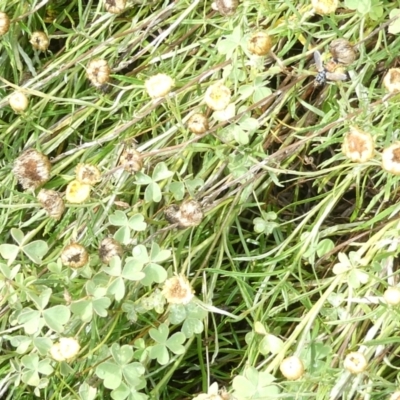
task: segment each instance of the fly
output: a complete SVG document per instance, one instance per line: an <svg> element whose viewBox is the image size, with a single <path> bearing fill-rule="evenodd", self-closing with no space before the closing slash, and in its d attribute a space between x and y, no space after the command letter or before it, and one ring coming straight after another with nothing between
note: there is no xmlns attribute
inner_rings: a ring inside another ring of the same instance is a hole
<svg viewBox="0 0 400 400"><path fill-rule="evenodd" d="M318 73L315 79L314 86L323 85L328 81L344 81L348 79L347 74L340 72L334 72L334 70L337 65L337 62L333 67L330 62L330 66L329 71L322 61L321 55L319 51L314 51L314 58L316 66Z"/></svg>

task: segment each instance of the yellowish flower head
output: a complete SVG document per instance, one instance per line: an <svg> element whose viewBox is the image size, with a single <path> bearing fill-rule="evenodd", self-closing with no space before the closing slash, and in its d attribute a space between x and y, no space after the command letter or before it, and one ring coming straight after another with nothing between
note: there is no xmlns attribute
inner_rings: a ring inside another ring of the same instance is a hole
<svg viewBox="0 0 400 400"><path fill-rule="evenodd" d="M80 182L77 180L73 180L67 185L66 194L66 200L71 203L75 203L77 204L82 203L87 200L90 196L91 186Z"/></svg>
<svg viewBox="0 0 400 400"><path fill-rule="evenodd" d="M173 304L187 304L193 299L194 295L194 291L186 277L182 275L178 275L166 280L163 287L162 292L168 303Z"/></svg>
<svg viewBox="0 0 400 400"><path fill-rule="evenodd" d="M150 97L154 99L160 98L164 97L169 94L172 89L174 85L174 80L169 76L165 74L160 73L151 77L145 81L145 88Z"/></svg>
<svg viewBox="0 0 400 400"><path fill-rule="evenodd" d="M371 134L363 131L356 127L351 127L349 132L344 136L342 147L343 152L347 158L354 162L363 163L373 158L374 154L375 146L373 138Z"/></svg>
<svg viewBox="0 0 400 400"><path fill-rule="evenodd" d="M57 361L61 362L62 361L71 361L79 352L80 346L77 340L73 338L60 338L59 342L55 343L50 349L50 353L52 358Z"/></svg>

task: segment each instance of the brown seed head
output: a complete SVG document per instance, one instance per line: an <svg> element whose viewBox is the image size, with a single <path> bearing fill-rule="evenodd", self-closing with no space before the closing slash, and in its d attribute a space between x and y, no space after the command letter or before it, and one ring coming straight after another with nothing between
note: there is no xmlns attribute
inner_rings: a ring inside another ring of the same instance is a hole
<svg viewBox="0 0 400 400"><path fill-rule="evenodd" d="M398 142L384 149L382 153L382 168L386 171L391 173L395 175L400 175L400 142Z"/></svg>
<svg viewBox="0 0 400 400"><path fill-rule="evenodd" d="M41 189L38 194L37 198L41 205L46 211L50 217L59 220L61 217L65 209L65 205L63 200L60 194L53 190Z"/></svg>
<svg viewBox="0 0 400 400"><path fill-rule="evenodd" d="M196 113L190 117L187 124L188 128L192 133L200 135L201 134L205 133L209 128L209 123L208 119L204 114L200 113Z"/></svg>
<svg viewBox="0 0 400 400"><path fill-rule="evenodd" d="M124 170L132 174L141 170L143 166L143 163L141 155L139 152L132 148L127 148L129 149L125 149L121 155L119 162L120 165L123 166Z"/></svg>
<svg viewBox="0 0 400 400"><path fill-rule="evenodd" d="M94 185L100 181L101 179L101 174L99 169L95 166L90 164L85 164L81 163L79 164L78 164L75 171L76 173L76 180L84 184L90 185Z"/></svg>
<svg viewBox="0 0 400 400"><path fill-rule="evenodd" d="M89 260L89 256L87 251L84 246L77 243L72 243L74 244L67 245L63 250L61 254L61 260L63 265L68 266L75 269L83 267Z"/></svg>
<svg viewBox="0 0 400 400"><path fill-rule="evenodd" d="M335 61L344 65L349 65L355 61L356 57L356 52L354 48L347 39L336 39L331 42L329 48L333 58Z"/></svg>
<svg viewBox="0 0 400 400"><path fill-rule="evenodd" d="M43 51L43 52L47 50L49 46L50 42L49 38L46 33L45 33L41 31L35 31L37 32L33 32L31 37L30 42L31 43L33 48L37 50Z"/></svg>
<svg viewBox="0 0 400 400"><path fill-rule="evenodd" d="M355 162L363 163L373 158L374 154L375 147L373 138L371 134L363 131L357 127L353 126L350 130L344 137L342 146L342 150L346 157Z"/></svg>
<svg viewBox="0 0 400 400"><path fill-rule="evenodd" d="M43 154L34 149L29 149L24 152L14 161L13 172L24 189L35 189L47 182L50 178L51 165L47 157Z"/></svg>
<svg viewBox="0 0 400 400"><path fill-rule="evenodd" d="M390 94L391 93L395 93L400 92L400 68L392 68L390 69L389 69L383 80L383 84Z"/></svg>
<svg viewBox="0 0 400 400"><path fill-rule="evenodd" d="M348 370L349 372L353 374L357 374L361 373L365 371L368 365L367 361L365 357L362 353L358 352L350 352L352 353L347 354L344 361L344 368Z"/></svg>
<svg viewBox="0 0 400 400"><path fill-rule="evenodd" d="M7 14L3 12L0 12L0 35L3 35L7 33L9 29L10 25L10 20Z"/></svg>
<svg viewBox="0 0 400 400"><path fill-rule="evenodd" d="M168 222L172 224L178 224L178 229L184 229L190 227L198 226L201 222L204 216L203 212L200 205L197 201L193 200L187 200L182 203L180 207L174 204L170 206L165 209L164 214Z"/></svg>
<svg viewBox="0 0 400 400"><path fill-rule="evenodd" d="M239 3L238 0L214 0L216 1L212 4L212 8L218 11L221 15L226 16L230 16L234 14L235 13Z"/></svg>
<svg viewBox="0 0 400 400"><path fill-rule="evenodd" d="M263 56L267 55L270 51L272 47L272 42L271 38L266 32L262 31L261 32L257 32L252 35L249 40L248 45L248 49L251 53L259 56Z"/></svg>
<svg viewBox="0 0 400 400"><path fill-rule="evenodd" d="M113 256L119 256L121 257L123 252L122 248L119 242L112 238L106 238L101 241L99 248L99 255L101 262L108 265Z"/></svg>
<svg viewBox="0 0 400 400"><path fill-rule="evenodd" d="M105 9L110 13L118 14L122 13L125 9L126 5L126 0L105 0Z"/></svg>
<svg viewBox="0 0 400 400"><path fill-rule="evenodd" d="M89 62L87 66L86 73L87 77L90 81L95 87L101 87L105 84L109 82L111 70L106 60L102 59L94 59Z"/></svg>

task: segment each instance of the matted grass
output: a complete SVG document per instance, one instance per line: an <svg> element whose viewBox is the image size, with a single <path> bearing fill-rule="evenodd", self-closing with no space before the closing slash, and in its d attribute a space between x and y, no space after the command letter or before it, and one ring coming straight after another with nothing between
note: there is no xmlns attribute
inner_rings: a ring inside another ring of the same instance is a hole
<svg viewBox="0 0 400 400"><path fill-rule="evenodd" d="M231 17L212 10L210 2L129 2L121 15L107 13L103 1L68 0L40 1L0 1L0 9L11 17L10 31L0 38L0 135L1 145L0 192L0 298L1 312L0 397L6 399L192 399L217 382L222 391L218 396L214 385L203 399L378 399L387 399L399 387L398 307L389 305L382 296L387 288L398 284L399 210L398 178L382 169L380 151L400 139L398 97L386 94L381 81L389 68L397 67L400 42L395 25L388 31L389 22L395 23L396 2L345 1L332 15L316 15L308 1L242 1ZM75 168L80 162L98 166L103 179L92 187L90 199L78 204L68 202L59 222L49 218L37 199L38 190L23 190L12 171L16 157L31 147L47 155L52 163L51 178L44 186L65 195L67 184L75 179ZM350 80L316 86L313 54L317 48L329 61L328 44L336 38L347 38L357 49L357 60L347 67ZM374 157L365 163L352 163L341 151L343 138L352 125L371 133L376 145ZM220 80L231 90L235 112L226 122L203 103L207 87ZM191 199L198 201L205 215L198 226L179 229L167 221L164 211ZM167 304L163 290L165 280L177 274L188 277L196 296L186 305ZM145 90L145 80L158 73L168 74L176 82L171 94L153 101ZM111 69L111 81L99 89L87 80L86 67L92 59L106 59ZM90 261L76 270L61 264L63 247L78 242L88 250ZM273 40L273 52L262 58L251 55L246 47L252 32L266 30ZM284 358L294 355L301 359L306 370L298 380L287 380L278 368ZM57 362L51 349L65 337L76 339L81 349L73 358ZM116 238L124 250L106 266L100 259L97 251L103 238ZM345 356L353 351L365 354L367 369L356 375L343 368ZM140 153L141 172L129 173L119 164L122 152L134 148ZM201 112L209 117L210 129L202 135L193 135L186 126L191 115ZM18 115L8 104L9 95L17 89L29 98L29 107ZM30 38L33 31L45 31L51 40L48 51L32 50Z"/></svg>

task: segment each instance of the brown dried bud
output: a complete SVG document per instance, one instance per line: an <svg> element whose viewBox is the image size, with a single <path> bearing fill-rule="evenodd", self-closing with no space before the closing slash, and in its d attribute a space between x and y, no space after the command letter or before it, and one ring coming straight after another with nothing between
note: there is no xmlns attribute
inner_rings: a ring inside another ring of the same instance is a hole
<svg viewBox="0 0 400 400"><path fill-rule="evenodd" d="M43 154L34 149L28 149L15 160L13 168L13 172L24 189L35 189L47 182L50 178L51 165L47 157Z"/></svg>
<svg viewBox="0 0 400 400"><path fill-rule="evenodd" d="M263 56L267 55L270 51L272 47L272 42L271 38L267 33L262 31L263 32L257 32L252 35L249 40L248 45L248 49L251 53L259 56Z"/></svg>
<svg viewBox="0 0 400 400"><path fill-rule="evenodd" d="M375 146L373 138L371 134L363 131L357 127L353 126L354 127L350 127L350 131L344 136L342 147L343 152L347 158L354 162L364 163L373 158L374 154Z"/></svg>
<svg viewBox="0 0 400 400"><path fill-rule="evenodd" d="M45 33L41 31L35 31L37 32L33 32L31 37L30 42L31 43L33 48L37 50L43 51L43 52L47 50L49 46L50 42L49 38L46 33Z"/></svg>
<svg viewBox="0 0 400 400"><path fill-rule="evenodd" d="M106 60L102 59L95 59L91 60L87 66L86 74L91 83L96 87L101 87L109 81L111 71Z"/></svg>
<svg viewBox="0 0 400 400"><path fill-rule="evenodd" d="M61 260L63 265L68 266L72 268L80 268L84 266L89 260L89 256L87 251L84 246L76 243L72 243L74 244L67 245L63 250L61 254Z"/></svg>
<svg viewBox="0 0 400 400"><path fill-rule="evenodd" d="M112 238L106 238L101 241L99 248L99 255L101 262L108 265L113 256L121 256L123 252L122 248L119 242Z"/></svg>
<svg viewBox="0 0 400 400"><path fill-rule="evenodd" d="M10 25L10 20L7 14L3 12L0 12L0 35L3 35L7 33L9 29Z"/></svg>
<svg viewBox="0 0 400 400"><path fill-rule="evenodd" d="M349 65L355 61L356 57L356 52L354 48L347 39L337 39L330 42L329 49L333 58L335 61L344 65Z"/></svg>
<svg viewBox="0 0 400 400"><path fill-rule="evenodd" d="M25 94L21 92L16 91L10 95L8 100L9 104L15 113L20 113L26 110L29 104L29 101Z"/></svg>
<svg viewBox="0 0 400 400"><path fill-rule="evenodd" d="M234 14L235 13L239 3L238 0L215 0L212 4L212 8L220 13L221 15L226 16L230 16Z"/></svg>
<svg viewBox="0 0 400 400"><path fill-rule="evenodd" d="M127 148L129 149L125 149L121 155L119 162L120 165L123 166L124 170L130 173L134 173L139 171L142 169L143 165L141 155L139 152L132 148Z"/></svg>
<svg viewBox="0 0 400 400"><path fill-rule="evenodd" d="M193 200L187 200L182 203L180 207L174 204L166 208L164 212L166 218L169 223L174 224L178 224L178 229L184 229L190 227L198 226L201 222L204 216L203 212L200 205L197 201Z"/></svg>
<svg viewBox="0 0 400 400"><path fill-rule="evenodd" d="M123 12L126 6L126 0L105 0L105 9L110 13L119 14Z"/></svg>
<svg viewBox="0 0 400 400"><path fill-rule="evenodd" d="M386 171L391 173L395 175L400 175L400 142L396 142L382 151L382 168Z"/></svg>
<svg viewBox="0 0 400 400"><path fill-rule="evenodd" d="M101 173L99 169L95 166L90 164L85 164L82 163L78 164L75 171L76 173L76 180L77 180L81 183L93 186L101 180Z"/></svg>
<svg viewBox="0 0 400 400"><path fill-rule="evenodd" d="M383 80L383 83L385 87L388 91L389 93L393 93L400 92L400 68L393 68L389 69Z"/></svg>
<svg viewBox="0 0 400 400"><path fill-rule="evenodd" d="M204 114L200 113L196 113L189 118L188 123L188 128L192 133L200 135L201 134L205 133L209 128L209 123L208 119Z"/></svg>
<svg viewBox="0 0 400 400"><path fill-rule="evenodd" d="M65 209L64 201L59 193L53 190L41 189L37 197L41 205L46 211L50 217L59 220L61 217Z"/></svg>

